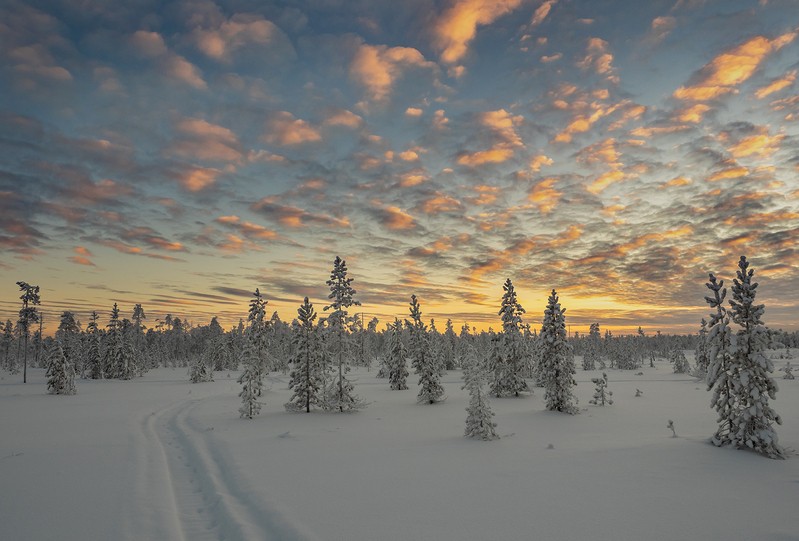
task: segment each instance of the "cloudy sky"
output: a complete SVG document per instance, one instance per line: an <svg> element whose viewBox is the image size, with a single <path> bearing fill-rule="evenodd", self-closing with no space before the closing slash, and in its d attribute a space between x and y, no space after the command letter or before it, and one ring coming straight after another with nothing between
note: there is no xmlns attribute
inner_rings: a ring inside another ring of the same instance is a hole
<svg viewBox="0 0 799 541"><path fill-rule="evenodd" d="M740 254L752 260L770 327L799 329L799 5L796 0L413 0L380 3L371 0L261 1L249 0L3 1L0 11L0 318L14 318L18 307L17 280L38 284L49 319L70 308L85 322L92 308L106 316L115 301L129 318L134 303L143 303L150 326L167 312L203 325L215 313L227 328L246 313L249 296L257 286L284 320L293 318L304 295L323 306L333 257L345 258L367 317L405 315L410 294L419 296L425 317L495 328L504 279L513 279L531 324L540 324L548 290L557 288L573 331L595 322L620 332L642 326L648 331L694 332L703 314L708 271L731 282Z"/></svg>

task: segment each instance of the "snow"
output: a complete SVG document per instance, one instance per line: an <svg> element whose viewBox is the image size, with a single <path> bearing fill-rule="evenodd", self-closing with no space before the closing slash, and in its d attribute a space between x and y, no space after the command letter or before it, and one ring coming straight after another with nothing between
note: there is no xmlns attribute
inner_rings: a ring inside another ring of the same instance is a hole
<svg viewBox="0 0 799 541"><path fill-rule="evenodd" d="M597 540L798 540L799 459L792 450L799 446L799 382L784 379L773 405L785 422L777 428L781 444L790 450L788 460L770 460L752 452L715 448L707 442L717 426L705 385L661 362L640 372L606 370L615 404L602 407L588 405L601 371L576 371L579 416L544 411L543 389L537 387L533 396L491 400L501 440L485 442L462 437L469 398L458 371L450 371L441 379L448 399L433 405L416 403L416 378L409 379L410 390L391 391L388 382L361 368L352 371L357 393L370 405L357 413L287 413L282 405L291 397L287 376L273 373L267 378L261 414L250 420L239 418L239 372L215 372L215 382L190 384L185 370L157 369L131 381L79 380L77 396L47 396L44 370L30 369L28 385L5 373L0 384L0 538L18 541L50 539L205 540L482 540L486 539ZM678 438L665 425L672 418Z"/></svg>

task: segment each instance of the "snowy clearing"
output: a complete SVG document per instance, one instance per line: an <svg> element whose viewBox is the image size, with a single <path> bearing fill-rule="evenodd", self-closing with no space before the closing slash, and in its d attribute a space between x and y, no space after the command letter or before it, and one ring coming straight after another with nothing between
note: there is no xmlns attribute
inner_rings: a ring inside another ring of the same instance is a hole
<svg viewBox="0 0 799 541"><path fill-rule="evenodd" d="M416 377L410 379L410 390L394 391L373 371L353 371L357 393L370 405L358 413L287 413L282 406L291 396L286 375L273 373L268 377L261 414L252 420L239 419L238 372L215 372L216 382L189 384L185 370L157 369L131 381L79 380L77 396L47 396L43 370L30 369L28 385L5 373L0 383L0 538L18 541L50 539L301 540L395 540L424 539L659 540L694 539L799 541L799 517L795 508L799 491L799 382L779 379L780 391L773 405L785 422L777 431L790 459L773 461L750 452L715 448L706 442L717 426L704 385L689 376L673 374L666 361L637 371L606 370L615 404L603 407L589 405L598 371L577 371L580 416L544 412L542 388L523 398L492 399L500 441L484 442L462 438L469 395L461 389L461 371L451 371L442 378L447 400L435 405L416 404ZM678 438L665 425L672 418Z"/></svg>

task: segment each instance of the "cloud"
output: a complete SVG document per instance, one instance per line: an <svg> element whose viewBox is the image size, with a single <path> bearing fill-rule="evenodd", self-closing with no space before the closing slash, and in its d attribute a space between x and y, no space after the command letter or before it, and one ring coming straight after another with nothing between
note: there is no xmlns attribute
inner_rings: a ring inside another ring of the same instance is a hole
<svg viewBox="0 0 799 541"><path fill-rule="evenodd" d="M359 129L363 124L363 118L360 116L346 109L340 109L333 112L325 119L323 123L328 126L338 126L347 127L353 129Z"/></svg>
<svg viewBox="0 0 799 541"><path fill-rule="evenodd" d="M94 256L86 247L78 246L73 249L74 255L69 258L69 261L79 265L88 266L96 266L89 258Z"/></svg>
<svg viewBox="0 0 799 541"><path fill-rule="evenodd" d="M767 85L760 88L755 92L755 96L759 99L762 99L774 93L776 93L790 86L795 82L797 74L797 70L791 70L781 77L773 80Z"/></svg>
<svg viewBox="0 0 799 541"><path fill-rule="evenodd" d="M350 66L350 76L365 88L370 99L376 101L385 101L391 93L396 82L406 69L413 67L437 70L436 64L425 60L424 56L416 49L408 47L389 47L385 45L371 45L362 43L358 48Z"/></svg>
<svg viewBox="0 0 799 541"><path fill-rule="evenodd" d="M423 112L423 110L419 108L412 107L408 107L405 112L406 115L412 117L418 117L422 116Z"/></svg>
<svg viewBox="0 0 799 541"><path fill-rule="evenodd" d="M549 14L553 6L557 4L558 0L545 0L536 9L531 20L530 24L531 28L542 24Z"/></svg>
<svg viewBox="0 0 799 541"><path fill-rule="evenodd" d="M536 206L542 214L550 214L557 206L562 194L554 188L557 178L547 178L537 183L530 191L528 195L528 200Z"/></svg>
<svg viewBox="0 0 799 541"><path fill-rule="evenodd" d="M440 192L436 192L426 199L420 204L420 208L423 213L429 215L450 212L462 211L463 205L456 199Z"/></svg>
<svg viewBox="0 0 799 541"><path fill-rule="evenodd" d="M591 193L595 195L603 191L613 184L620 182L626 179L627 175L623 172L619 170L613 170L602 174L590 183L586 188Z"/></svg>
<svg viewBox="0 0 799 541"><path fill-rule="evenodd" d="M618 83L619 79L612 64L614 57L609 51L609 43L599 38L593 37L588 39L586 50L586 56L576 63L579 67L585 70L591 69L596 73L604 76L610 81L614 83Z"/></svg>
<svg viewBox="0 0 799 541"><path fill-rule="evenodd" d="M433 30L435 35L434 44L441 53L441 61L447 64L454 64L458 62L467 54L469 45L476 35L478 26L489 25L502 16L511 12L522 4L524 0L455 0L439 17Z"/></svg>
<svg viewBox="0 0 799 541"><path fill-rule="evenodd" d="M290 42L282 30L273 23L256 14L250 14L238 13L213 28L197 28L191 33L199 50L209 57L224 62L231 62L234 53L243 50L259 50L255 47L260 48L259 54L279 54L293 56L294 52Z"/></svg>
<svg viewBox="0 0 799 541"><path fill-rule="evenodd" d="M169 51L162 36L156 32L141 30L134 32L130 39L130 43L138 54L145 57L154 58L164 55Z"/></svg>
<svg viewBox="0 0 799 541"><path fill-rule="evenodd" d="M738 85L748 80L756 71L765 58L770 54L780 49L795 39L797 32L791 32L779 36L771 40L763 36L756 36L717 56L696 73L692 77L689 85L678 88L673 95L676 99L694 101L709 101L736 91Z"/></svg>
<svg viewBox="0 0 799 541"><path fill-rule="evenodd" d="M756 157L764 159L769 157L780 149L780 144L786 136L783 134L778 134L770 137L766 129L764 132L744 138L739 141L728 148L729 152L737 159L752 157Z"/></svg>
<svg viewBox="0 0 799 541"><path fill-rule="evenodd" d="M192 118L185 118L177 123L176 130L184 137L180 140L175 142L167 148L167 152L186 158L208 161L237 161L243 158L242 147L235 133L229 129L200 119Z"/></svg>
<svg viewBox="0 0 799 541"><path fill-rule="evenodd" d="M190 192L196 193L212 187L216 183L218 178L223 173L219 169L196 167L189 167L177 175L177 179L182 188Z"/></svg>
<svg viewBox="0 0 799 541"><path fill-rule="evenodd" d="M673 31L676 26L676 18L671 16L658 16L652 20L649 33L646 39L651 45L657 45L664 41L667 36Z"/></svg>
<svg viewBox="0 0 799 541"><path fill-rule="evenodd" d="M300 208L292 206L280 204L276 196L268 196L250 205L250 209L254 212L273 220L286 227L293 228L304 228L311 224L325 227L342 228L346 228L350 226L350 221L346 218L342 218L321 214L312 213Z"/></svg>
<svg viewBox="0 0 799 541"><path fill-rule="evenodd" d="M551 166L554 162L552 159L545 155L541 154L532 157L530 161L530 169L534 172L539 172L543 166Z"/></svg>
<svg viewBox="0 0 799 541"><path fill-rule="evenodd" d="M235 230L242 236L251 240L276 240L280 237L276 232L261 225L246 221L241 220L238 216L232 215L218 217L215 221L218 223Z"/></svg>
<svg viewBox="0 0 799 541"><path fill-rule="evenodd" d="M196 89L203 90L208 88L199 69L183 57L169 50L163 37L159 33L142 30L133 33L130 39L130 43L136 52L141 56L152 59L157 65L161 73L171 79L188 85Z"/></svg>
<svg viewBox="0 0 799 541"><path fill-rule="evenodd" d="M383 206L377 205L373 207L373 212L382 226L394 231L405 231L415 229L417 226L415 219L410 215L398 207L394 206Z"/></svg>
<svg viewBox="0 0 799 541"><path fill-rule="evenodd" d="M72 74L65 68L57 64L52 55L44 45L40 44L34 44L32 45L22 46L12 49L7 53L10 60L14 63L13 68L16 72L20 74L34 77L39 80L51 84L59 82L65 82L74 80Z"/></svg>
<svg viewBox="0 0 799 541"><path fill-rule="evenodd" d="M282 146L291 146L321 141L322 137L319 129L304 120L296 118L290 112L282 111L276 114L267 122L267 130L263 137L265 142Z"/></svg>
<svg viewBox="0 0 799 541"><path fill-rule="evenodd" d="M140 226L129 229L122 230L120 234L121 238L129 242L133 242L147 245L151 248L173 252L182 252L187 250L182 243L168 240L149 227L144 226Z"/></svg>
<svg viewBox="0 0 799 541"><path fill-rule="evenodd" d="M513 115L504 109L481 113L477 115L478 124L489 132L493 144L491 148L469 153L462 153L457 160L459 164L474 167L486 164L501 163L511 159L515 153L515 148L524 146L522 140L515 129L522 124L524 119L521 115Z"/></svg>

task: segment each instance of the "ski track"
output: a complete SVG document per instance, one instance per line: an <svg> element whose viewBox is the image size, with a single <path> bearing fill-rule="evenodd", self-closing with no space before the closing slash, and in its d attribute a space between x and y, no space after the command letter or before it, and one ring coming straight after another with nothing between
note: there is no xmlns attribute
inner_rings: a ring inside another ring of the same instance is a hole
<svg viewBox="0 0 799 541"><path fill-rule="evenodd" d="M245 482L235 469L234 463L223 448L204 433L210 429L198 425L190 416L203 398L185 400L148 415L142 420L139 434L134 438L136 478L136 504L129 515L126 531L129 540L152 539L191 541L215 540L220 541L255 540L274 541L314 541L318 536L302 531L301 527L293 524L273 505L268 505L244 486Z"/></svg>

